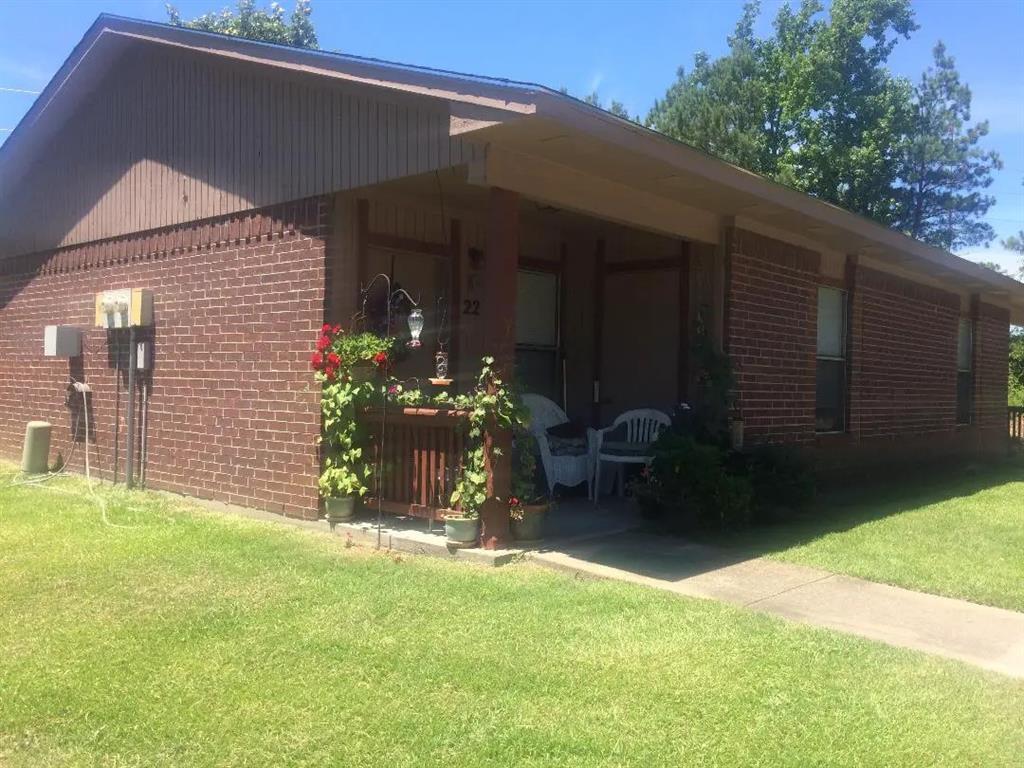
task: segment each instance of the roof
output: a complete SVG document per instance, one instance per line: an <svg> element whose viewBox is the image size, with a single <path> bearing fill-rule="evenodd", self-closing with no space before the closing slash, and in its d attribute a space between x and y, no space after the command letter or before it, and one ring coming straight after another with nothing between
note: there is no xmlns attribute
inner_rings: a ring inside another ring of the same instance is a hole
<svg viewBox="0 0 1024 768"><path fill-rule="evenodd" d="M747 209L771 207L797 219L808 232L816 229L856 248L898 252L912 258L937 275L954 276L1004 298L1012 307L1014 322L1024 322L1024 284L941 249L923 243L873 221L730 164L697 149L545 86L514 80L474 75L325 51L301 49L102 13L95 21L0 149L0 184L17 178L36 152L41 151L56 123L80 100L90 77L95 78L122 46L141 43L169 45L226 58L344 80L361 85L443 100L482 126L505 121L515 124L557 124L624 154L623 168L640 159L655 165L756 203ZM649 174L635 182L658 188L658 179Z"/></svg>

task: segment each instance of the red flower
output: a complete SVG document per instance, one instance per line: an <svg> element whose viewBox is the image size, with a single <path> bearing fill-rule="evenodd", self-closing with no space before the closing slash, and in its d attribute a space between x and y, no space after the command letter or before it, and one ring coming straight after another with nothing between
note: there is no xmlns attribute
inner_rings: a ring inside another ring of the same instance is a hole
<svg viewBox="0 0 1024 768"><path fill-rule="evenodd" d="M342 330L340 324L335 324L332 329L332 333L335 335L339 334Z"/></svg>
<svg viewBox="0 0 1024 768"><path fill-rule="evenodd" d="M316 345L316 349L321 352L325 351L331 346L331 341L329 337L325 335L321 335L318 339Z"/></svg>
<svg viewBox="0 0 1024 768"><path fill-rule="evenodd" d="M333 352L332 352L327 355L327 359L328 363L331 367L336 368L340 366L341 362L340 356Z"/></svg>
<svg viewBox="0 0 1024 768"><path fill-rule="evenodd" d="M322 334L326 335L332 331L332 326L329 324L325 323L322 327Z"/></svg>
<svg viewBox="0 0 1024 768"><path fill-rule="evenodd" d="M373 361L377 366L382 368L386 366L388 362L388 358L385 352L382 351L375 354L373 358Z"/></svg>
<svg viewBox="0 0 1024 768"><path fill-rule="evenodd" d="M325 375L329 381L334 381L337 376L337 370L331 367L327 367Z"/></svg>
<svg viewBox="0 0 1024 768"><path fill-rule="evenodd" d="M509 506L513 508L519 507L521 502L517 497L511 496L509 499Z"/></svg>
<svg viewBox="0 0 1024 768"><path fill-rule="evenodd" d="M323 355L319 351L313 353L310 359L311 367L318 370L322 367L323 363Z"/></svg>

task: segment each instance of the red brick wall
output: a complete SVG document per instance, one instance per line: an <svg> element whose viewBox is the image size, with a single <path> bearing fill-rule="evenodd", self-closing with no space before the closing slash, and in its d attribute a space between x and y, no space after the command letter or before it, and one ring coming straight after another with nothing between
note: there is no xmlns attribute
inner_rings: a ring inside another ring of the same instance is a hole
<svg viewBox="0 0 1024 768"><path fill-rule="evenodd" d="M1005 436L1007 429L1009 320L1009 310L982 303L976 302L973 313L975 317L974 332L974 410L975 424L981 429Z"/></svg>
<svg viewBox="0 0 1024 768"><path fill-rule="evenodd" d="M298 516L316 515L318 458L315 443L320 423L317 390L308 369L309 346L324 318L325 250L329 218L326 201L312 199L269 209L42 254L0 260L0 455L18 458L26 421L45 418L56 426L50 456L69 455L78 394L66 405L68 374L91 385L91 464L102 477L112 477L115 466L123 480L127 394L123 370L120 378L112 364L127 347L93 326L95 293L106 288L136 287L154 290L153 359L148 417L146 485ZM43 327L48 324L69 324L83 329L84 356L76 361L42 356ZM73 467L83 468L84 444L78 442Z"/></svg>
<svg viewBox="0 0 1024 768"><path fill-rule="evenodd" d="M847 433L840 435L816 436L814 415L818 286L845 284L821 275L819 254L740 229L729 232L726 322L726 346L735 371L738 406L745 423L747 444L790 444L816 450L820 465L838 467L952 453L999 450L1006 446L1007 353L1009 316L1006 310L975 301L973 309L962 308L960 295L861 266L853 266L850 275L849 414ZM956 343L959 318L973 313L975 319L975 381L973 423L966 427L956 425Z"/></svg>
<svg viewBox="0 0 1024 768"><path fill-rule="evenodd" d="M817 253L739 229L731 231L729 238L729 258L726 304L726 346L733 365L740 412L744 420L745 441L752 445L767 443L806 443L814 440L815 384L815 365L817 330L817 289L821 257Z"/></svg>
<svg viewBox="0 0 1024 768"><path fill-rule="evenodd" d="M852 304L850 408L850 430L864 439L921 434L951 429L955 425L956 405L956 349L961 300L958 295L860 266L856 272Z"/></svg>

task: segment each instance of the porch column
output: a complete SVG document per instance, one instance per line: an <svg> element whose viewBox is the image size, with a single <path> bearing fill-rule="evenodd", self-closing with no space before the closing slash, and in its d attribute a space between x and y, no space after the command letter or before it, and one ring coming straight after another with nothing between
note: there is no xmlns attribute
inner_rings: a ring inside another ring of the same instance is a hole
<svg viewBox="0 0 1024 768"><path fill-rule="evenodd" d="M489 191L482 310L484 355L493 356L495 372L504 382L511 382L514 369L518 254L519 250L519 194L493 186ZM485 454L488 472L488 498L481 509L481 539L484 547L490 549L501 548L510 541L508 499L511 493L511 458L512 436L507 430L491 430L485 436Z"/></svg>

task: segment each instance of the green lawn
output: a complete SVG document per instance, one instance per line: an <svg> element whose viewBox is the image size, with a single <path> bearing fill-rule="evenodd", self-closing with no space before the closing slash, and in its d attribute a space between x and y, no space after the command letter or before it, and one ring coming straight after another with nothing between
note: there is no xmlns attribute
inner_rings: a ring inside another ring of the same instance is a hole
<svg viewBox="0 0 1024 768"><path fill-rule="evenodd" d="M1024 684L952 662L639 587L574 579L525 565L493 570L425 558L398 558L341 545L340 540L202 512L153 494L110 492L105 521L79 480L62 479L43 487L11 486L0 469L0 766L462 766L909 765L988 766L1017 765L1024 748Z"/></svg>
<svg viewBox="0 0 1024 768"><path fill-rule="evenodd" d="M785 525L753 529L723 543L778 559L810 565L871 580L1016 610L1024 612L1024 462L1016 460L992 467L976 466L929 477L918 477L877 487L823 496L807 518Z"/></svg>

